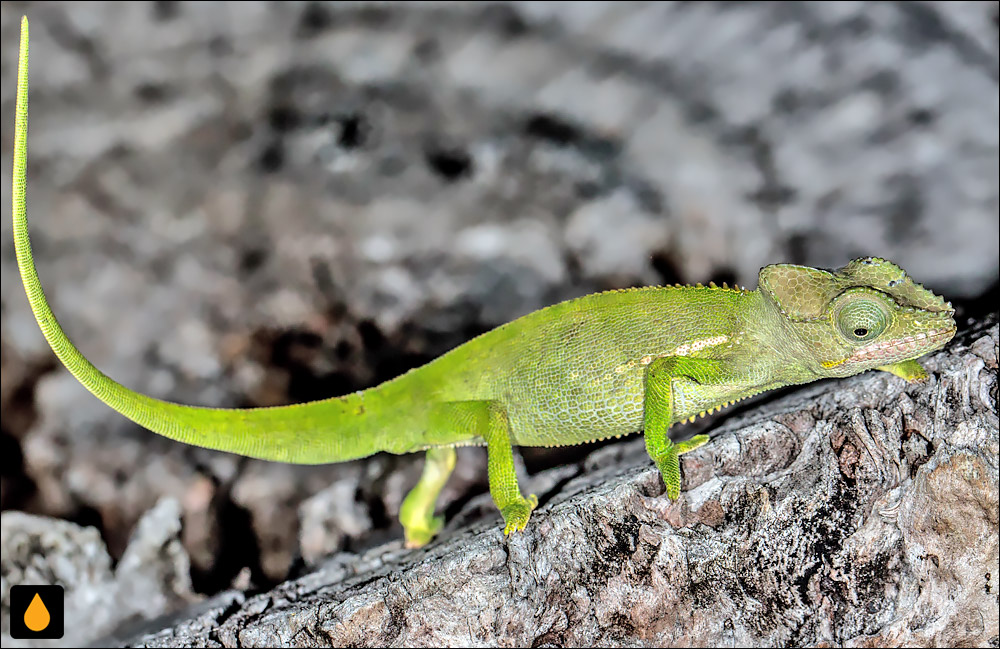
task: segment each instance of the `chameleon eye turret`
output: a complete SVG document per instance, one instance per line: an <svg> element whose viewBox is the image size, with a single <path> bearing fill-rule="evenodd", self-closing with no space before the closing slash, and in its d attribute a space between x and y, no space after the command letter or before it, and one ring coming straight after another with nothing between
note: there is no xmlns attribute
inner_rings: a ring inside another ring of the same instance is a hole
<svg viewBox="0 0 1000 649"><path fill-rule="evenodd" d="M850 342L860 344L870 341L880 336L887 328L891 320L891 316L883 302L871 295L859 294L846 296L833 314L835 324L843 336Z"/></svg>

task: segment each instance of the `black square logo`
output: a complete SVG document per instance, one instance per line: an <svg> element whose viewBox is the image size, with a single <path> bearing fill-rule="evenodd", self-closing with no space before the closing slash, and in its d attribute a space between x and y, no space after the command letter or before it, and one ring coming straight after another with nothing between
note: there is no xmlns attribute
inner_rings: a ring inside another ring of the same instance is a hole
<svg viewBox="0 0 1000 649"><path fill-rule="evenodd" d="M55 639L62 638L64 634L64 588L60 586L38 585L15 585L10 588L10 615L9 626L11 638L20 639Z"/></svg>

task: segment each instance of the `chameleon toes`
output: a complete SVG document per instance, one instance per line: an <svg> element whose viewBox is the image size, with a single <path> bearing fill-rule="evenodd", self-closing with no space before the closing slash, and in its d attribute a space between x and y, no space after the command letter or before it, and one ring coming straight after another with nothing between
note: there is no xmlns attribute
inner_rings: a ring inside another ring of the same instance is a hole
<svg viewBox="0 0 1000 649"><path fill-rule="evenodd" d="M536 496L533 494L527 498L511 504L503 508L501 512L505 522L504 534L506 536L515 531L522 531L525 527L530 517L531 512L537 507L538 501Z"/></svg>
<svg viewBox="0 0 1000 649"><path fill-rule="evenodd" d="M678 500L680 495L680 483L679 476L674 480L670 480L665 477L664 479L666 490L666 494L669 500L674 501Z"/></svg>
<svg viewBox="0 0 1000 649"><path fill-rule="evenodd" d="M710 441L710 436L706 434L698 434L682 442L676 443L678 455L692 451L702 446Z"/></svg>
<svg viewBox="0 0 1000 649"><path fill-rule="evenodd" d="M409 549L419 548L425 546L437 533L443 525L445 519L441 516L435 516L430 519L429 524L409 527L404 527L405 547Z"/></svg>

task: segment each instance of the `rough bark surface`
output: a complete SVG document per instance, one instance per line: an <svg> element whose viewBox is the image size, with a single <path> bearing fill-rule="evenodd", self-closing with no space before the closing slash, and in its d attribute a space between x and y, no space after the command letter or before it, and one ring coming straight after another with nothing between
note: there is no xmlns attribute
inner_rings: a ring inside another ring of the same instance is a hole
<svg viewBox="0 0 1000 649"><path fill-rule="evenodd" d="M565 469L524 533L505 540L495 519L449 534L423 551L402 551L396 542L359 555L339 554L315 571L257 595L230 591L202 604L190 617L127 641L134 646L490 646L676 646L836 645L857 646L998 646L998 509L997 326L995 317L961 334L946 350L928 359L931 380L912 386L883 372L819 383L748 411L715 430L712 443L685 457L686 492L675 505L666 500L659 476L644 455L641 440L602 449L588 458L567 482Z"/></svg>
<svg viewBox="0 0 1000 649"><path fill-rule="evenodd" d="M127 623L162 616L199 600L191 588L189 558L181 542L180 503L165 498L141 518L120 561L114 568L105 543L96 529L46 517L31 516L20 512L5 512L0 521L0 551L0 637L3 647L83 646L98 635L109 633ZM53 584L64 586L64 637L57 641L35 641L11 638L9 634L10 608L10 587L19 584Z"/></svg>

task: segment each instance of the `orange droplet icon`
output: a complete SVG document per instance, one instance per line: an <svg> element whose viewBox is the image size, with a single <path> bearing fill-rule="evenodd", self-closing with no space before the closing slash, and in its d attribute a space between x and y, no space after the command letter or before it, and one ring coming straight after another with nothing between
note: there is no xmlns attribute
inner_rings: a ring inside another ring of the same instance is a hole
<svg viewBox="0 0 1000 649"><path fill-rule="evenodd" d="M50 623L50 614L37 592L33 598L26 610L24 614L24 621L27 628L34 632L39 632L45 629Z"/></svg>

